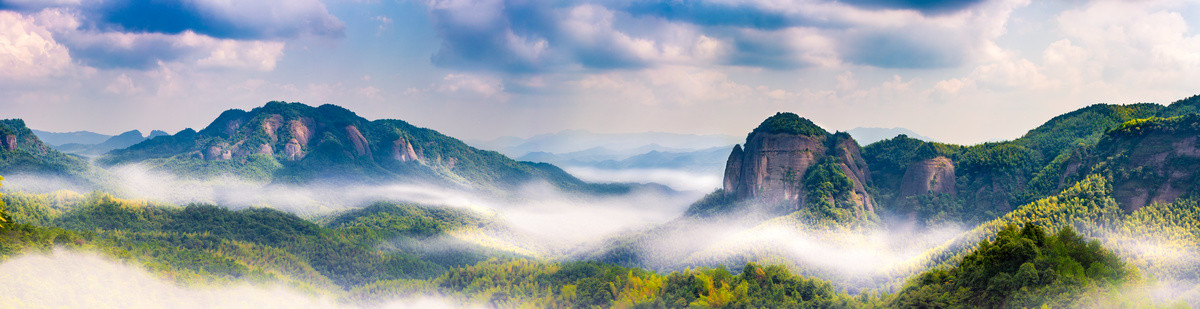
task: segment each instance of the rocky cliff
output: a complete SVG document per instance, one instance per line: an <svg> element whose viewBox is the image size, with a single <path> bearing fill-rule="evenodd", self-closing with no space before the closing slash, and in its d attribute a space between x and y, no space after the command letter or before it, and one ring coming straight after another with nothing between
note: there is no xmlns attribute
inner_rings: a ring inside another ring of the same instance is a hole
<svg viewBox="0 0 1200 309"><path fill-rule="evenodd" d="M1065 182L1070 182L1091 174L1099 174L1111 177L1114 197L1124 210L1133 211L1153 203L1169 203L1179 198L1200 197L1200 115L1191 114L1169 118L1153 118L1129 121L1110 131L1093 147L1080 148L1071 160L1062 165Z"/></svg>
<svg viewBox="0 0 1200 309"><path fill-rule="evenodd" d="M737 200L753 199L765 203L783 205L791 210L800 210L822 198L812 194L824 182L842 183L848 180L849 186L839 192L833 192L830 197L836 200L840 197L853 205L858 217L874 211L875 203L865 188L870 181L865 162L861 157L857 143L845 133L831 134L811 122L792 113L780 113L767 119L747 137L744 145L735 146L727 161L723 191L726 196ZM810 172L816 165L823 164L833 164L837 172L815 175Z"/></svg>
<svg viewBox="0 0 1200 309"><path fill-rule="evenodd" d="M909 164L901 181L900 190L900 197L908 197L931 193L938 194L947 194L954 198L957 194L955 184L955 171L953 162L948 158L944 156L938 156L933 158L928 159Z"/></svg>

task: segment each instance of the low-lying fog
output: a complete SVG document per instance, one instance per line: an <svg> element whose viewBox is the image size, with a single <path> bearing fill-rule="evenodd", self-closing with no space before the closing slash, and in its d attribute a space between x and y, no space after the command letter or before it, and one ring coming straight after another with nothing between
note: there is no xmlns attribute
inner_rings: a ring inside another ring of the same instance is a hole
<svg viewBox="0 0 1200 309"><path fill-rule="evenodd" d="M563 192L546 183L528 183L514 195L521 198L499 197L426 185L404 184L360 184L348 185L320 184L304 186L269 184L244 180L233 176L201 181L177 177L172 174L151 170L135 164L109 169L112 178L108 190L121 197L152 200L178 205L206 203L234 208L268 207L295 213L303 217L313 218L367 205L377 201L411 202L423 205L469 209L497 219L510 231L519 235L488 235L492 238L519 243L507 244L530 250L541 256L553 256L577 249L622 232L647 228L677 218L692 203L711 190L667 192L648 189L618 195L588 196ZM80 192L89 192L97 188L77 186L57 178L32 175L10 175L2 183L7 190L45 193L65 189Z"/></svg>
<svg viewBox="0 0 1200 309"><path fill-rule="evenodd" d="M658 183L680 191L693 191L710 192L722 186L722 176L718 173L703 173L672 169L610 169L576 166L568 166L563 169L580 179L591 182L621 182L644 183Z"/></svg>
<svg viewBox="0 0 1200 309"><path fill-rule="evenodd" d="M338 303L329 297L311 295L282 285L262 286L243 283L222 287L186 287L158 278L139 267L102 257L93 253L82 253L56 249L51 255L27 254L0 263L0 274L5 275L0 282L0 295L4 295L2 307L23 308L257 308L358 308L352 305ZM390 300L382 303L381 308L459 308L467 306L433 295Z"/></svg>

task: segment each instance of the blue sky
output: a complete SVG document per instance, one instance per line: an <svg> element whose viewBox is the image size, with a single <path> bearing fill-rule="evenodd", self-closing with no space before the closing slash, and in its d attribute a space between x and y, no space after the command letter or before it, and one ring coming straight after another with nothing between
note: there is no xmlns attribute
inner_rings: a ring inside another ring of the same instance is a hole
<svg viewBox="0 0 1200 309"><path fill-rule="evenodd" d="M651 131L741 135L776 111L793 111L835 131L859 127L905 127L941 140L962 143L1014 137L1056 115L1094 103L1169 102L1199 93L1200 71L1200 3L1193 1L1053 1L1005 0L943 1L866 0L558 1L497 0L355 1L283 0L247 1L0 0L0 118L24 118L31 127L56 131L89 130L112 134L130 129L175 131L203 127L225 108L251 108L272 100L341 104L368 118L399 118L458 137L478 139L509 135L522 136L573 129L613 133Z"/></svg>

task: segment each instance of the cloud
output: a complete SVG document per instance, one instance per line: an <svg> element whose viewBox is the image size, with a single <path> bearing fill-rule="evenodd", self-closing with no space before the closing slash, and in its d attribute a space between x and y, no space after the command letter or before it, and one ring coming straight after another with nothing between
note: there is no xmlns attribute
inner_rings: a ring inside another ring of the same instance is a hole
<svg viewBox="0 0 1200 309"><path fill-rule="evenodd" d="M71 9L86 17L88 30L111 32L180 34L188 31L218 38L231 39L269 39L292 38L306 35L326 37L340 37L344 35L345 25L330 13L319 0L222 1L218 0L187 0L143 1L129 0L101 1L83 0L79 1L18 1L11 4L8 9L29 12L50 8Z"/></svg>
<svg viewBox="0 0 1200 309"><path fill-rule="evenodd" d="M848 4L870 8L889 9L908 9L917 10L929 14L938 14L956 12L978 4L986 0L842 0Z"/></svg>
<svg viewBox="0 0 1200 309"><path fill-rule="evenodd" d="M72 65L72 59L78 60L81 64L102 69L129 68L144 70L153 69L163 63L178 63L199 68L227 68L266 71L273 70L278 60L283 54L284 43L271 41L221 39L201 34L188 30L173 34L146 32L101 31L87 28L87 17L82 15L78 10L54 8L27 15L9 11L0 11L0 19L9 24L5 36L13 42L11 47L0 51L0 57L12 57L15 71L24 74L45 75L66 70ZM34 64L22 64L36 60Z"/></svg>
<svg viewBox="0 0 1200 309"><path fill-rule="evenodd" d="M67 48L57 42L47 28L41 25L32 17L8 11L0 11L0 80L11 81L25 81L33 79L41 79L66 73L72 68L72 60Z"/></svg>
<svg viewBox="0 0 1200 309"><path fill-rule="evenodd" d="M656 183L668 186L675 190L684 191L694 191L706 193L722 187L722 178L718 175L704 174L672 169L605 169L579 166L577 167L567 166L563 169L584 181L595 182L622 182L645 183Z"/></svg>
<svg viewBox="0 0 1200 309"><path fill-rule="evenodd" d="M92 253L73 252L59 249L48 255L24 255L9 259L0 264L0 272L6 276L0 284L0 294L5 295L5 306L32 308L284 308L358 308L358 306L338 302L327 296L317 296L280 285L252 285L243 282L225 286L201 287L187 287L155 277L142 268L111 260ZM460 308L465 305L453 300L431 295L381 301L379 308Z"/></svg>
<svg viewBox="0 0 1200 309"><path fill-rule="evenodd" d="M565 70L578 68L604 70L656 67L662 65L731 65L781 69L839 65L843 62L885 68L945 68L993 56L997 48L993 41L1003 33L1011 10L1028 4L1027 0L962 1L953 2L868 0L851 2L823 1L801 2L751 1L729 1L571 2L550 4L539 2L492 0L429 1L429 10L443 44L432 58L436 65L453 68L524 73Z"/></svg>

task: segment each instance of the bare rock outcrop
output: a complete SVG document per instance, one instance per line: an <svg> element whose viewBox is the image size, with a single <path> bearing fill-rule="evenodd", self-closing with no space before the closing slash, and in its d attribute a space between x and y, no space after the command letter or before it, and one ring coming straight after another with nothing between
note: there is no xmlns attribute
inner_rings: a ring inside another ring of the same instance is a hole
<svg viewBox="0 0 1200 309"><path fill-rule="evenodd" d="M346 132L347 136L351 143L353 147L356 154L360 156L366 155L369 149L369 146L367 140L358 129L355 125L349 125L344 128Z"/></svg>
<svg viewBox="0 0 1200 309"><path fill-rule="evenodd" d="M274 154L274 152L273 147L269 144L262 144L259 148L258 153L261 154L265 154L270 155Z"/></svg>
<svg viewBox="0 0 1200 309"><path fill-rule="evenodd" d="M304 156L301 144L297 138L292 138L285 146L283 156L286 160L293 161L301 160Z"/></svg>
<svg viewBox="0 0 1200 309"><path fill-rule="evenodd" d="M936 157L909 164L901 181L900 192L901 197L907 197L921 195L930 193L941 194L947 194L953 197L957 195L955 184L956 177L954 164L950 159L944 156Z"/></svg>
<svg viewBox="0 0 1200 309"><path fill-rule="evenodd" d="M845 133L830 134L793 114L777 114L749 135L744 145L736 145L728 158L723 185L725 195L738 200L751 199L767 203L780 203L791 206L793 210L801 209L813 201L805 201L808 195L805 186L805 178L810 169L818 164L834 164L852 184L849 194L861 219L866 212L874 212L875 203L866 188L870 180L866 162L862 158L857 143ZM764 129L777 117L791 117L783 121L797 122L802 121L809 126L794 130L803 132L796 133L785 130Z"/></svg>
<svg viewBox="0 0 1200 309"><path fill-rule="evenodd" d="M277 130L283 126L283 117L277 114L273 114L266 118L262 123L262 128L268 136L272 142L278 141Z"/></svg>
<svg viewBox="0 0 1200 309"><path fill-rule="evenodd" d="M420 159L411 144L405 137L401 137L393 142L392 153L392 157L396 160L401 162L418 161Z"/></svg>
<svg viewBox="0 0 1200 309"><path fill-rule="evenodd" d="M308 145L309 141L312 136L313 130L312 131L313 124L313 120L306 117L290 121L288 125L290 134L292 138L302 145Z"/></svg>
<svg viewBox="0 0 1200 309"><path fill-rule="evenodd" d="M2 139L4 149L9 151L13 150L17 148L17 139L15 135L9 134L5 135L3 141Z"/></svg>

